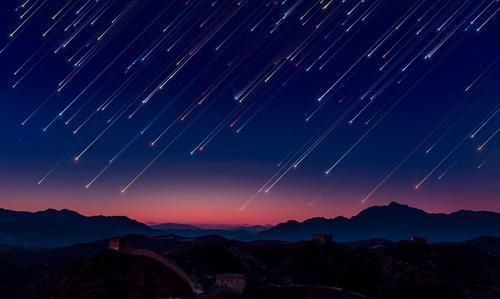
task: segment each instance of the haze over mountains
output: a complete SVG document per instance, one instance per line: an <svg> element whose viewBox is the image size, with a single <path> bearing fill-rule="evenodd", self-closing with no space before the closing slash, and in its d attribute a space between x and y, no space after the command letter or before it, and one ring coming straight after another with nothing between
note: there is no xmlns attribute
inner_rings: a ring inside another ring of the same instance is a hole
<svg viewBox="0 0 500 299"><path fill-rule="evenodd" d="M346 242L371 239L404 240L416 235L428 238L431 242L462 241L484 236L500 236L500 213L490 212L460 211L449 214L433 214L394 202L386 206L376 206L365 209L357 215L350 218L338 217L332 219L320 218L312 218L302 222L290 221L272 227L258 226L216 229L200 228L192 225L169 223L156 225L151 227L126 217L84 216L69 210L48 210L37 212L20 212L0 209L0 244L23 247L38 248L53 248L131 234L154 235L173 234L186 237L194 237L206 235L219 235L226 238L246 241L259 240L277 240L290 241L307 240L315 233L331 233L337 241Z"/></svg>

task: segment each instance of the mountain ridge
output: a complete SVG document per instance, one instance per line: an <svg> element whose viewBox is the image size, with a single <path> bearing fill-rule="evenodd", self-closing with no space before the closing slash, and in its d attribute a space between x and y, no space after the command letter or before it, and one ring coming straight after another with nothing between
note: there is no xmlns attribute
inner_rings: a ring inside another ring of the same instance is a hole
<svg viewBox="0 0 500 299"><path fill-rule="evenodd" d="M351 242L372 239L384 239L394 241L407 239L413 236L427 237L432 242L464 241L484 236L500 236L500 212L461 210L450 213L429 213L423 210L392 201L389 205L368 207L352 217L337 216L333 218L317 217L310 218L303 221L289 220L271 227L261 226L248 226L211 229L188 224L166 223L149 226L125 216L86 216L68 209L48 209L36 212L14 211L0 208L0 244L19 247L34 248L53 248L131 234L154 235L162 235L171 234L186 237L196 237L210 235L218 235L230 239L245 241L267 240L296 241L310 239L312 234L322 233L333 235L334 239L340 242Z"/></svg>
<svg viewBox="0 0 500 299"><path fill-rule="evenodd" d="M336 240L345 242L375 238L381 238L391 240L398 240L407 239L416 235L428 238L432 241L461 241L485 235L500 236L500 212L461 210L450 213L429 213L423 210L395 202L391 202L388 206L372 206L349 218L344 217L326 218L313 218L307 219L302 222L288 222L281 223L268 230L258 234L256 238L267 240L274 239L278 240L295 241L307 239L314 233L325 233L332 234Z"/></svg>
<svg viewBox="0 0 500 299"><path fill-rule="evenodd" d="M0 209L0 243L7 244L13 246L35 248L50 248L68 246L77 243L82 243L107 238L135 233L149 235L155 233L155 230L137 221L124 216L85 216L71 210L65 209L59 210L51 209L35 212L15 211L4 209Z"/></svg>

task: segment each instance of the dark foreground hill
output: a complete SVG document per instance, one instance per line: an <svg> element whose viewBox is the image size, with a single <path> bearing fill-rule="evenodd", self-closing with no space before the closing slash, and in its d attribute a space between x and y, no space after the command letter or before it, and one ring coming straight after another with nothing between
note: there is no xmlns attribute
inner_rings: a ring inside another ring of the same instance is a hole
<svg viewBox="0 0 500 299"><path fill-rule="evenodd" d="M45 265L38 265L25 268L4 265L0 270L0 298L9 299L69 298L74 299L108 298L143 299L160 297L169 298L191 294L191 289L174 273L169 271L153 260L145 257L124 255L109 251L104 251L96 256L61 267L52 267Z"/></svg>
<svg viewBox="0 0 500 299"><path fill-rule="evenodd" d="M228 243L222 240L210 240L193 246L181 251L172 252L170 256L190 272L199 275L198 280L209 288L215 273L226 272L247 273L250 286L244 298L378 298L382 299L419 298L500 298L500 259L486 253L475 247L460 244L444 245L432 245L403 242L389 244L373 249L350 249L340 245L320 245L313 242L301 242L286 244L261 244Z"/></svg>
<svg viewBox="0 0 500 299"><path fill-rule="evenodd" d="M386 206L376 206L365 209L357 215L350 218L338 217L333 219L319 218L312 218L303 222L289 221L257 234L253 239L270 240L286 240L290 241L307 240L313 233L325 233L332 234L337 241L347 242L377 238L391 240L406 240L413 236L424 236L433 242L452 241L462 241L484 236L500 236L500 213L462 210L449 214L434 214L393 202Z"/></svg>
<svg viewBox="0 0 500 299"><path fill-rule="evenodd" d="M4 250L0 250L0 265L5 264L14 265L23 268L25 268L41 264L52 266L62 266L70 264L81 259L94 257L108 248L109 240L105 239L93 242L77 244L71 246L49 249L42 249L32 250L21 248L6 247ZM128 235L122 239L132 244L137 244L138 247L151 250L155 252L165 252L190 246L193 243L191 239L174 236L162 236L153 238L142 235ZM199 238L201 241L203 238Z"/></svg>
<svg viewBox="0 0 500 299"><path fill-rule="evenodd" d="M124 239L131 247L148 249L166 257L179 266L198 284L206 291L198 298L294 298L395 299L430 299L434 298L473 299L500 299L500 258L467 243L451 244L420 244L404 241L400 242L372 241L346 245L336 243L323 245L310 241L288 243L269 241L247 243L211 236L198 238L129 236ZM9 250L0 252L0 298L56 299L83 298L167 298L171 297L190 298L195 297L176 275L152 259L107 251L101 241L89 245L80 245L57 250L61 255L70 256L63 265L54 263L54 259L46 260L41 259L28 264L21 260L29 259L30 252L26 251L16 258L1 259ZM247 275L248 284L244 294L240 295L219 291L214 286L215 276L219 273L243 273ZM101 248L98 253L89 258L87 248ZM77 257L81 252L85 252L85 258ZM475 243L485 244L476 239ZM490 238L486 244L492 244Z"/></svg>
<svg viewBox="0 0 500 299"><path fill-rule="evenodd" d="M106 216L95 216L87 217L70 210L58 210L50 209L38 212L23 212L0 209L0 243L27 248L51 248L67 246L77 243L91 242L96 240L135 233L140 234L155 234L154 230L144 224L123 216L110 217Z"/></svg>

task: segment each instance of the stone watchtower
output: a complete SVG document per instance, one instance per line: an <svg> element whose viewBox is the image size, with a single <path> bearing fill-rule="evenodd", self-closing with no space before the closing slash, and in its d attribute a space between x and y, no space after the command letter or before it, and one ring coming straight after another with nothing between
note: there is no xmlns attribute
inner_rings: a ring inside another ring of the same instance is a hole
<svg viewBox="0 0 500 299"><path fill-rule="evenodd" d="M122 239L118 238L114 238L109 240L108 249L119 252L121 252L130 247L128 242Z"/></svg>
<svg viewBox="0 0 500 299"><path fill-rule="evenodd" d="M317 243L323 245L325 245L333 243L333 239L332 235L328 234L313 234L312 236L312 240Z"/></svg>

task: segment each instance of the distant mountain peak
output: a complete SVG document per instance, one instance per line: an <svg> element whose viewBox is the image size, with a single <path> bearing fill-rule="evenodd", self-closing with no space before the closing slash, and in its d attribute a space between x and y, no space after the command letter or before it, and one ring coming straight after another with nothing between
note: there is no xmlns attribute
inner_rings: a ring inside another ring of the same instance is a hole
<svg viewBox="0 0 500 299"><path fill-rule="evenodd" d="M382 238L390 240L397 240L408 239L415 235L429 238L432 241L461 241L485 235L500 236L500 213L490 212L460 211L448 214L438 214L428 213L423 210L393 201L386 206L370 206L351 218L338 217L333 219L317 218L306 219L302 223L287 221L259 234L256 238L294 241L308 239L315 233L328 233L333 235L334 239L341 241L354 241L375 238Z"/></svg>
<svg viewBox="0 0 500 299"><path fill-rule="evenodd" d="M386 215L402 216L410 214L411 215L418 215L422 216L424 215L428 215L428 213L422 210L403 204L398 203L393 201L387 205L383 206L372 206L365 209L352 218L358 218L370 216L378 217L383 215L388 216Z"/></svg>
<svg viewBox="0 0 500 299"><path fill-rule="evenodd" d="M59 210L55 209L51 209L35 212L30 212L14 211L2 209L0 220L0 243L26 247L55 247L71 245L76 243L93 241L131 234L152 234L157 232L146 225L124 216L92 216L88 217L71 210L65 209Z"/></svg>
<svg viewBox="0 0 500 299"><path fill-rule="evenodd" d="M47 209L42 211L36 212L34 213L49 214L53 214L66 215L70 215L84 217L86 216L84 216L75 211L67 209L62 209L60 210L52 208Z"/></svg>
<svg viewBox="0 0 500 299"><path fill-rule="evenodd" d="M330 219L323 217L312 217L314 218L310 218L304 221L303 223L311 222L313 223L324 222L330 220Z"/></svg>
<svg viewBox="0 0 500 299"><path fill-rule="evenodd" d="M411 208L410 206L396 202L397 201L391 201L388 206L391 207L400 207Z"/></svg>

